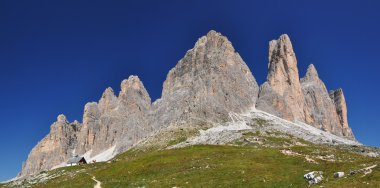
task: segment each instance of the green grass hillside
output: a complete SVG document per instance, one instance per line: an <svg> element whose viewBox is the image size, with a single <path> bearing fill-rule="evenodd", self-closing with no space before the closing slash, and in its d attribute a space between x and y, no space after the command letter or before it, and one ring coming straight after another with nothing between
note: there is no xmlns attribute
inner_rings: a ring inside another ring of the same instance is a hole
<svg viewBox="0 0 380 188"><path fill-rule="evenodd" d="M323 171L325 179L321 183L310 187L342 187L346 188L353 187L380 187L380 166L375 167L367 174L360 172L350 176L351 171L375 165L380 164L380 158L368 157L355 153L362 146L345 146L318 145L278 132L265 132L243 131L242 137L226 145L198 145L175 149L166 149L172 141L168 139L166 147L159 148L139 147L119 155L109 162L62 168L47 172L43 172L31 179L20 182L16 185L11 183L0 185L0 187L39 187L43 188L62 187L78 188L93 187L96 183L91 177L96 177L101 183L102 188L113 187L249 187L309 187L308 182L303 178L303 174L313 171ZM339 170L346 173L345 177L336 179L332 175Z"/></svg>
<svg viewBox="0 0 380 188"><path fill-rule="evenodd" d="M376 167L372 173L366 175L358 174L339 179L333 178L333 172L338 171L343 171L347 174L350 170L359 169L371 165L380 163L380 159L365 157L336 149L335 155L344 161L330 162L316 159L316 163L307 162L303 156L288 156L283 154L276 148L259 148L252 146L221 146L199 145L185 148L157 151L146 153L135 151L127 152L119 156L109 163L101 163L58 169L48 173L53 174L62 174L43 183L36 184L32 187L93 187L96 183L91 179L94 175L102 183L102 187L308 187L308 183L302 178L305 173L316 170L324 172L325 181L315 187L323 186L328 187L380 187L380 168ZM299 153L312 155L318 149L319 153L328 152L330 148L323 146L296 146L290 149Z"/></svg>

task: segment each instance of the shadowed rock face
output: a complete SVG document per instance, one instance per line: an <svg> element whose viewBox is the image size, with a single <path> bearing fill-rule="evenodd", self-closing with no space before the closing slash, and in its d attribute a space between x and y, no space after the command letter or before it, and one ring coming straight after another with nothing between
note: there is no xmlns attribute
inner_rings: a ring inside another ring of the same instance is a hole
<svg viewBox="0 0 380 188"><path fill-rule="evenodd" d="M330 93L330 97L333 101L335 105L339 120L342 126L343 132L343 136L350 137L354 139L354 136L352 131L348 124L347 113L347 108L345 99L344 94L342 89L338 89L334 91L331 91Z"/></svg>
<svg viewBox="0 0 380 188"><path fill-rule="evenodd" d="M314 65L311 64L308 68L307 72L304 78L301 79L302 87L303 92L305 97L305 106L309 109L310 113L310 117L306 118L310 121L306 122L307 123L321 129L339 136L343 136L343 132L334 103L331 99L325 85L320 79Z"/></svg>
<svg viewBox="0 0 380 188"><path fill-rule="evenodd" d="M33 148L28 157L28 159L23 165L22 170L20 174L22 176L29 175L43 170L50 169L55 166L69 159L72 155L72 153L77 142L77 134L79 133L81 125L76 121L73 123L69 123L64 115L59 115L56 122L51 125L50 133L44 138Z"/></svg>

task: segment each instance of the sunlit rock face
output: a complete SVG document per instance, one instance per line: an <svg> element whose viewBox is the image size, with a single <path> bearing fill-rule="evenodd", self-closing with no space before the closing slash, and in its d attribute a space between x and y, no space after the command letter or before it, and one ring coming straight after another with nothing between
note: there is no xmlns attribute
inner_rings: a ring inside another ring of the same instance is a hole
<svg viewBox="0 0 380 188"><path fill-rule="evenodd" d="M25 164L22 175L27 175L50 169L53 166L64 162L73 155L82 155L86 153L90 156L94 156L114 146L117 153L125 151L144 138L150 135L155 131L170 124L186 121L190 125L197 122L214 122L227 121L229 112L244 112L255 106L259 88L251 72L227 38L214 31L210 31L207 35L200 38L196 43L193 49L189 50L186 54L169 73L163 87L162 98L151 104L151 99L143 84L137 76L132 76L121 82L121 92L116 96L112 88L107 88L98 102L90 102L85 105L83 117L83 125L69 124L62 117L53 125L50 133L34 148Z"/></svg>
<svg viewBox="0 0 380 188"><path fill-rule="evenodd" d="M233 47L230 41L224 36L214 31L210 31L207 35L200 38L196 43L193 49L189 50L186 54L168 74L163 87L162 98L157 101L154 106L155 119L159 119L158 125L167 125L174 121L190 120L215 121L224 121L228 120L228 112L243 112L255 106L259 89L255 79L248 67Z"/></svg>
<svg viewBox="0 0 380 188"><path fill-rule="evenodd" d="M288 35L282 35L278 40L274 40L269 43L269 60L267 81L259 88L250 70L226 37L214 31L210 31L207 35L199 38L197 42L168 74L164 84L161 98L152 103L148 93L140 79L136 76L131 76L127 79L122 81L120 91L117 95L112 88L107 88L103 93L99 101L87 103L84 108L82 124L77 121L69 123L64 115L58 116L57 120L51 127L50 133L35 146L30 153L19 176L26 176L50 169L65 162L74 155L84 155L92 157L114 147L114 154L124 152L161 129L170 125L177 126L195 126L206 123L212 125L232 120L230 114L243 113L255 107L287 120L304 122L337 135L354 139L352 132L348 125L346 103L342 90L333 91L329 95L325 86L320 79L314 66L310 65L306 75L300 81L296 57Z"/></svg>
<svg viewBox="0 0 380 188"><path fill-rule="evenodd" d="M50 133L44 138L33 148L28 157L28 159L23 165L20 175L25 176L29 175L45 170L49 170L55 166L60 164L64 161L68 160L72 156L72 152L76 149L74 147L77 143L77 136L80 130L81 126L77 121L69 123L64 115L59 115L56 122L51 125Z"/></svg>
<svg viewBox="0 0 380 188"><path fill-rule="evenodd" d="M131 76L127 79L122 81L121 86L121 90L118 96L116 96L110 87L105 90L99 103L89 103L86 105L83 117L83 128L77 148L78 153L82 154L90 151L92 156L96 155L109 148L115 146L118 153L128 149L139 140L140 140L150 134L153 130L150 124L148 117L151 106L151 100L143 84L137 76Z"/></svg>
<svg viewBox="0 0 380 188"><path fill-rule="evenodd" d="M267 81L260 86L259 98L256 105L257 108L277 116L294 122L298 121L306 123L336 135L354 139L352 132L347 123L347 112L345 100L342 91L338 90L329 94L324 83L319 77L318 73L314 65L310 65L305 76L300 80L299 75L296 57L288 35L281 35L278 40L274 40L269 43L269 60Z"/></svg>
<svg viewBox="0 0 380 188"><path fill-rule="evenodd" d="M279 39L270 41L269 46L269 60L267 81L260 87L259 99L257 104L257 108L268 112L288 120L292 121L299 120L297 121L307 122L307 117L309 117L309 112L307 108L305 108L305 99L302 90L297 65L297 61L291 42L287 34L281 35Z"/></svg>

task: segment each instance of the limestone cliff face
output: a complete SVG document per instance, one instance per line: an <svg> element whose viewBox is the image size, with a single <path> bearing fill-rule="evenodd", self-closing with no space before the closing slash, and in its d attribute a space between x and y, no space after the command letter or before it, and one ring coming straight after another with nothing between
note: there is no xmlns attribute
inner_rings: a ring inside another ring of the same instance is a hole
<svg viewBox="0 0 380 188"><path fill-rule="evenodd" d="M352 131L348 124L347 113L347 108L345 99L344 94L342 89L338 89L334 91L332 91L330 92L330 96L334 103L336 108L336 111L338 115L341 126L342 126L343 136L349 137L353 139L355 139Z"/></svg>
<svg viewBox="0 0 380 188"><path fill-rule="evenodd" d="M20 174L22 176L33 174L40 171L44 170L48 170L64 161L68 160L71 156L77 141L77 135L80 130L81 125L76 121L72 123L69 123L64 115L59 115L56 122L51 125L50 133L44 138L33 148L28 157L28 159L23 165L22 170Z"/></svg>
<svg viewBox="0 0 380 188"><path fill-rule="evenodd" d="M207 35L200 38L196 43L193 49L189 50L186 54L169 73L163 87L162 98L154 103L154 109L155 119L159 120L157 123L164 126L169 124L174 121L182 121L190 119L194 120L211 121L227 121L229 112L242 112L254 106L257 99L258 91L258 86L251 72L248 67L233 47L230 41L224 36L214 31L210 31Z"/></svg>
<svg viewBox="0 0 380 188"><path fill-rule="evenodd" d="M314 65L311 64L308 68L307 72L304 78L301 79L302 87L303 92L305 97L305 106L309 109L310 113L310 117L306 118L309 120L307 123L321 129L334 134L341 136L343 136L342 127L339 121L338 114L336 113L336 109L334 103L331 99L324 83L320 79Z"/></svg>
<svg viewBox="0 0 380 188"><path fill-rule="evenodd" d="M230 112L241 113L255 107L291 121L301 121L341 136L353 138L352 130L348 127L346 102L342 91L338 90L330 93L330 97L314 66L310 66L306 76L300 81L297 65L297 61L288 35L283 35L277 40L271 41L269 47L269 61L267 81L259 88L254 77L248 67L233 47L229 39L214 31L210 31L207 35L200 38L196 43L193 49L189 50L186 54L168 74L163 86L162 97L152 104L149 95L140 79L136 76L132 76L121 82L121 90L117 96L112 88L107 88L98 102L90 102L85 105L82 124L77 122L69 123L63 115L59 116L57 121L51 127L50 133L34 147L24 165L20 175L25 176L37 173L43 170L48 170L55 166L65 162L73 155L79 155L94 156L114 146L115 152L119 153L127 150L140 141L162 128L171 125L179 126L183 124L194 126L198 123L216 123L228 121Z"/></svg>
<svg viewBox="0 0 380 188"><path fill-rule="evenodd" d="M319 77L314 65L310 65L304 78L300 79L297 66L297 62L290 39L287 35L283 35L277 40L271 41L269 45L269 60L267 81L260 86L259 98L256 105L257 108L282 118L292 121L300 121L311 125L336 135L354 139L351 129L348 127L346 106L343 94L340 90L333 92L329 95L325 85Z"/></svg>
<svg viewBox="0 0 380 188"><path fill-rule="evenodd" d="M138 77L132 76L122 82L120 94L116 96L111 88L106 89L98 103L94 102L86 104L83 116L83 125L74 133L68 133L64 135L75 135L74 141L59 144L55 150L45 154L46 158L40 158L41 168L35 161L35 155L39 156L44 152L40 148L52 142L43 140L32 152L26 163L27 168L23 171L23 175L36 173L41 170L46 170L53 166L66 161L72 155L82 155L86 153L94 156L114 146L117 153L125 151L142 139L148 136L154 131L173 123L184 122L190 125L199 122L213 122L228 121L230 112L243 112L255 106L259 88L251 72L227 38L214 31L210 31L207 35L200 38L196 43L193 49L189 50L186 54L169 73L163 87L162 97L152 104L149 95ZM57 150L64 151L65 155L53 157L48 160L49 156L57 155ZM51 135L56 133L52 130Z"/></svg>
<svg viewBox="0 0 380 188"><path fill-rule="evenodd" d="M259 99L257 104L257 108L268 112L288 120L292 121L296 120L304 122L309 115L309 113L305 107L305 99L302 90L297 65L296 57L291 43L289 37L286 35L281 35L279 39L270 41L269 46L269 60L267 81L260 87Z"/></svg>
<svg viewBox="0 0 380 188"><path fill-rule="evenodd" d="M136 76L132 76L125 80L121 84L121 90L118 97L115 96L114 92L111 88L107 88L104 92L98 104L96 103L87 103L83 117L83 129L80 135L80 141L77 147L80 154L91 151L91 157L111 147L116 146L117 151L120 152L127 150L134 144L151 133L153 130L149 123L148 116L151 106L151 100L147 92L139 78Z"/></svg>
<svg viewBox="0 0 380 188"><path fill-rule="evenodd" d="M149 114L151 106L151 100L147 92L142 83L137 76L131 76L121 83L121 89L118 98L110 87L106 89L98 103L92 102L86 104L83 116L83 125L75 121L74 123L68 123L64 115L60 115L57 121L51 127L50 133L32 149L20 175L23 176L30 175L44 170L48 170L55 166L65 162L74 155L83 155L88 152L91 157L96 155L114 146L115 146L115 152L118 153L125 151L142 139L151 134L153 130L150 124L149 118Z"/></svg>

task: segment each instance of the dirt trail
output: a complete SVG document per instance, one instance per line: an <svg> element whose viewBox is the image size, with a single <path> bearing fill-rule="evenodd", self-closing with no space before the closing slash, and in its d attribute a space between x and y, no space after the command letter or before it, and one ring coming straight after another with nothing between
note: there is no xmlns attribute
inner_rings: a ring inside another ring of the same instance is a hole
<svg viewBox="0 0 380 188"><path fill-rule="evenodd" d="M92 180L94 180L97 184L93 187L96 188L101 188L101 182L96 179L94 175L92 178Z"/></svg>

